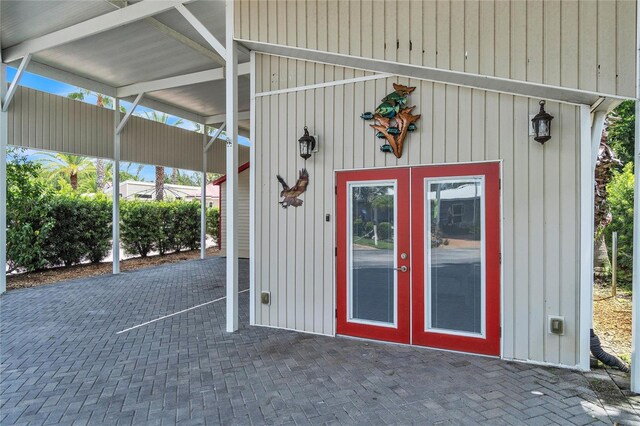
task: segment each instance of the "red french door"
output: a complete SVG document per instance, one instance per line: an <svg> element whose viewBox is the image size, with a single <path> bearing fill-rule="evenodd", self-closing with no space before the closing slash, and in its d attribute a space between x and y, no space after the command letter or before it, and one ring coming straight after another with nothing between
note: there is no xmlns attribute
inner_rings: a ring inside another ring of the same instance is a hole
<svg viewBox="0 0 640 426"><path fill-rule="evenodd" d="M416 167L411 170L412 188L412 254L413 258L412 279L412 339L414 344L425 346L490 355L500 355L500 163L472 163L468 164Z"/></svg>
<svg viewBox="0 0 640 426"><path fill-rule="evenodd" d="M499 163L473 163L464 164L337 172L337 334L491 355L500 355L500 210Z"/></svg>
<svg viewBox="0 0 640 426"><path fill-rule="evenodd" d="M410 279L408 254L410 249L409 168L339 172L337 175L337 334L403 343L410 343Z"/></svg>

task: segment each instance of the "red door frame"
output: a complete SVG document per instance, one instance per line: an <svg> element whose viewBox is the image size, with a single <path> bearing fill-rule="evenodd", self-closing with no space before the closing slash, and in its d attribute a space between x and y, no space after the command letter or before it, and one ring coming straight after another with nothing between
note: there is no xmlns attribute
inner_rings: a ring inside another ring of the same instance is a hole
<svg viewBox="0 0 640 426"><path fill-rule="evenodd" d="M501 277L500 256L500 162L477 163L415 167L411 170L412 194L418 194L412 201L412 233L414 237L412 244L413 269L412 308L412 336L413 344L431 347L497 356L500 355L500 282ZM425 246L422 236L424 235L424 184L425 178L460 177L466 176L484 176L485 214L485 337L472 337L461 335L437 333L425 331L425 269L424 260Z"/></svg>
<svg viewBox="0 0 640 426"><path fill-rule="evenodd" d="M397 327L378 326L348 321L348 309L347 305L348 297L347 273L348 245L347 235L348 209L348 182L385 181L396 181L396 230L396 252L398 256L403 252L410 253L410 209L402 206L410 206L409 181L410 172L409 168L386 168L377 170L345 171L336 173L337 195L336 207L337 217L337 257L336 261L337 273L337 334L401 343L410 343L410 291L411 277L409 272L397 272L397 299L396 303L397 317ZM403 260L397 257L397 266L409 266L410 259Z"/></svg>

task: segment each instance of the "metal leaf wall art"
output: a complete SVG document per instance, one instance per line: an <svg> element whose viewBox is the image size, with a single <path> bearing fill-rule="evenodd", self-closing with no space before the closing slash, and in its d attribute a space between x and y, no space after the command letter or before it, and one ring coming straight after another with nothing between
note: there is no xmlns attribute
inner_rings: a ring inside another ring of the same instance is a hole
<svg viewBox="0 0 640 426"><path fill-rule="evenodd" d="M415 115L411 113L416 106L407 107L407 98L416 88L393 83L394 90L381 100L381 104L376 109L374 113L366 112L361 115L361 118L365 120L375 120L375 124L371 124L371 127L377 131L376 136L381 139L385 139L385 143L379 148L383 152L392 152L397 158L401 158L405 139L408 133L417 129L415 123L420 119L421 115Z"/></svg>

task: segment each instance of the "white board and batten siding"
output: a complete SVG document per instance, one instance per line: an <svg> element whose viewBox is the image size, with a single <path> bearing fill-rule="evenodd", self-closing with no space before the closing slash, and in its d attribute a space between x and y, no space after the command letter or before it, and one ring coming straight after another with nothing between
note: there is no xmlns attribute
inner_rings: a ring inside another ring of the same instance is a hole
<svg viewBox="0 0 640 426"><path fill-rule="evenodd" d="M579 362L579 196L579 151L580 119L578 106L548 102L547 109L554 117L552 139L543 146L528 136L529 115L538 112L538 100L431 82L401 78L386 78L380 80L343 84L330 87L257 97L255 104L255 174L256 178L255 205L255 316L256 324L330 335L334 334L335 300L335 213L334 174L335 170L496 160L502 160L503 232L503 356L508 359L528 360L573 366ZM359 118L362 112L372 110L391 89L393 81L417 87L408 100L422 116L417 130L407 138L402 159L379 151L380 142L367 122ZM257 54L256 58L257 80L264 91L275 90L269 82L278 80L282 70L299 85L312 83L319 77L340 80L354 71L286 59ZM283 209L278 205L280 188L275 175L280 174L292 182L302 166L310 173L310 184L302 207ZM297 142L304 126L319 137L320 149L306 162L298 156ZM566 318L566 334L562 336L548 334L546 328L547 315L560 315ZM260 304L261 291L271 292L271 305Z"/></svg>
<svg viewBox="0 0 640 426"><path fill-rule="evenodd" d="M24 87L18 87L8 113L8 144L18 147L109 159L113 159L113 141L114 129L113 110ZM125 161L191 170L201 170L203 143L201 134L174 126L170 126L140 117L132 116L121 135L121 160ZM207 156L208 171L212 173L223 173L225 169L225 141L217 140L208 151ZM239 146L239 162L246 162L249 158L249 147Z"/></svg>
<svg viewBox="0 0 640 426"><path fill-rule="evenodd" d="M236 0L236 38L271 43L444 69L579 89L631 98L635 97L636 0L489 0L475 1L443 0L431 1L385 0L313 1L285 0L270 1ZM294 79L296 74L289 74L287 78Z"/></svg>
<svg viewBox="0 0 640 426"><path fill-rule="evenodd" d="M241 258L249 258L249 238L250 232L249 228L250 186L250 173L248 169L238 173L238 207L236 225L236 229L238 233L238 256ZM222 254L226 253L226 239L227 233L226 220L227 190L226 180L220 184L221 192L221 209L220 213L221 221L221 233L222 241L221 250Z"/></svg>

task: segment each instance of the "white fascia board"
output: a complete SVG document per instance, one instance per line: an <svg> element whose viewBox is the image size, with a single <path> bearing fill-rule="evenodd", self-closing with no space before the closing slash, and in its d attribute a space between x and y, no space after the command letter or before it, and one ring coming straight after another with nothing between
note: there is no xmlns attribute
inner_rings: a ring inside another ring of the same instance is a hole
<svg viewBox="0 0 640 426"><path fill-rule="evenodd" d="M136 95L142 92L147 93L206 82L219 80L223 80L225 75L224 67L214 69L176 76L155 80L137 83L117 88L117 97L124 97ZM249 62L238 65L239 75L246 75L250 73Z"/></svg>
<svg viewBox="0 0 640 426"><path fill-rule="evenodd" d="M601 93L509 79L434 68L342 54L283 45L240 39L235 39L240 43L257 52L284 57L357 69L437 82L501 93L512 94L541 99L550 100L577 105L591 105L601 97L616 99L628 99L617 95Z"/></svg>
<svg viewBox="0 0 640 426"><path fill-rule="evenodd" d="M226 60L227 54L225 48L213 34L182 4L179 4L174 7L206 41L222 58Z"/></svg>
<svg viewBox="0 0 640 426"><path fill-rule="evenodd" d="M205 124L214 124L226 122L226 114L219 114L217 115L216 115L205 117ZM239 111L238 114L238 120L249 120L250 118L250 111Z"/></svg>
<svg viewBox="0 0 640 426"><path fill-rule="evenodd" d="M3 60L7 63L20 59L29 53L35 53L49 49L129 24L174 8L182 4L186 0L142 1L118 10L113 11L45 35L28 40L3 50Z"/></svg>

